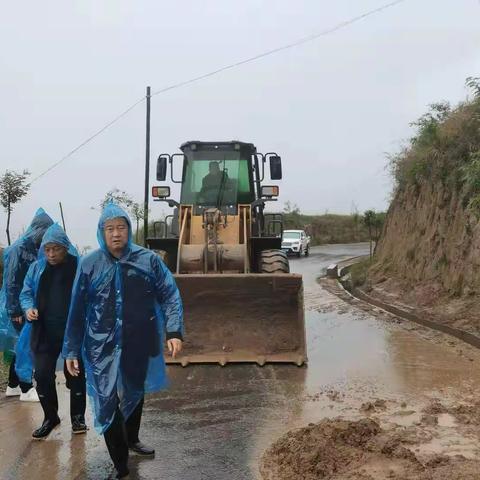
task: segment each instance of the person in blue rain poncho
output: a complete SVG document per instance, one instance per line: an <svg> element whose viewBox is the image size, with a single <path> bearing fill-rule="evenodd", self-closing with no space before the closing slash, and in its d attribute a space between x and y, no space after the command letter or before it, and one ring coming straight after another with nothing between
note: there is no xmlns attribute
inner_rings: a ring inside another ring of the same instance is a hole
<svg viewBox="0 0 480 480"><path fill-rule="evenodd" d="M25 277L29 267L36 259L43 236L46 231L53 223L52 218L40 207L36 212L31 224L23 235L4 251L4 263L3 286L0 295L0 346L4 352L12 350L17 338L25 323L19 299ZM6 392L7 396L20 396L21 401L39 401L37 393L31 382L32 374L31 368L25 380L19 379L15 369L15 354L10 364L8 384Z"/></svg>
<svg viewBox="0 0 480 480"><path fill-rule="evenodd" d="M165 336L170 353L174 356L181 351L183 336L183 310L179 292L170 271L155 253L132 243L132 230L129 216L117 205L110 203L104 208L98 224L97 238L101 248L81 259L74 284L62 355L67 361L67 367L72 375L78 374L79 360L83 358L87 382L87 392L93 405L96 430L104 435L108 451L116 469L118 479L128 475L128 460L129 450L139 455L154 455L154 450L141 443L138 436L145 392L153 392L165 387L167 383L162 347Z"/></svg>
<svg viewBox="0 0 480 480"><path fill-rule="evenodd" d="M55 382L55 373L57 361L61 351L70 303L72 288L78 262L78 254L64 231L57 223L48 228L43 237L38 256L38 260L31 265L26 276L20 298L20 303L28 322L21 334L18 344L25 342L23 337L27 336L29 341L23 350L27 350L29 344L33 353L36 385L44 415L44 420L41 426L33 432L32 437L37 440L42 440L48 437L52 430L60 424L58 413L58 400ZM66 387L70 389L70 414L73 434L84 433L87 429L84 418L86 405L86 390L84 373L81 361L79 367L80 374L72 377L65 367ZM20 353L17 357L17 370L20 377L25 356Z"/></svg>

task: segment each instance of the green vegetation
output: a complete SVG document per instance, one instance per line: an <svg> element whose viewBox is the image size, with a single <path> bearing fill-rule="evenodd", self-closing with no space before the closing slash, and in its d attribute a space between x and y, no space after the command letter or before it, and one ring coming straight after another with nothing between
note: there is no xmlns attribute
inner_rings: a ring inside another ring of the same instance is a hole
<svg viewBox="0 0 480 480"><path fill-rule="evenodd" d="M471 93L471 97L454 107L446 102L432 104L429 111L412 124L417 127L415 134L400 152L390 157L390 166L395 182L395 194L407 191L413 195L418 194L420 185L442 185L449 194L457 193L461 196L463 205L480 217L480 78L469 77L465 82Z"/></svg>
<svg viewBox="0 0 480 480"><path fill-rule="evenodd" d="M302 214L297 206L287 201L283 214L284 229L305 229L312 239L312 245L339 243L345 243L364 242L378 239L382 229L385 217L385 213L368 210L363 216L357 212L348 215L332 214L326 213L322 215L310 215Z"/></svg>
<svg viewBox="0 0 480 480"><path fill-rule="evenodd" d="M0 353L0 355L4 358L0 358L0 388L4 389L7 384L8 380L8 374L11 357L5 355Z"/></svg>
<svg viewBox="0 0 480 480"><path fill-rule="evenodd" d="M365 259L351 266L349 271L350 275L350 279L352 287L355 287L364 285L367 279L367 275L368 271L372 264L372 259Z"/></svg>
<svg viewBox="0 0 480 480"><path fill-rule="evenodd" d="M13 211L15 204L19 202L28 192L31 185L27 183L27 179L30 174L26 169L21 173L9 170L7 170L0 178L0 205L3 207L7 214L6 233L9 246L11 242L9 227L10 223L11 215Z"/></svg>

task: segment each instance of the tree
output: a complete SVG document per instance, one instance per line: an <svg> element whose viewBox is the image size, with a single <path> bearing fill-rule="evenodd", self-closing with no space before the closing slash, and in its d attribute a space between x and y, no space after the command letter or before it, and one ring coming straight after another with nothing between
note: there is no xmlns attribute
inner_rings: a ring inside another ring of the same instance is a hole
<svg viewBox="0 0 480 480"><path fill-rule="evenodd" d="M29 191L30 185L27 181L27 179L30 174L26 169L21 174L14 171L7 170L4 175L0 177L0 202L7 213L7 220L6 233L9 246L11 242L9 229L11 216L15 204L19 202Z"/></svg>
<svg viewBox="0 0 480 480"><path fill-rule="evenodd" d="M289 228L303 228L303 225L301 217L300 209L297 204L292 204L289 200L285 204L283 211L283 217L284 227Z"/></svg>
<svg viewBox="0 0 480 480"><path fill-rule="evenodd" d="M375 232L374 237L375 242L377 243L380 237L385 221L386 216L385 212L375 212L374 224L374 228Z"/></svg>
<svg viewBox="0 0 480 480"><path fill-rule="evenodd" d="M79 247L78 244L76 247L78 252L80 256L84 256L85 255L91 250L92 250L92 247L89 245L83 247Z"/></svg>
<svg viewBox="0 0 480 480"><path fill-rule="evenodd" d="M475 99L480 99L480 77L468 77L466 80L466 85L472 92Z"/></svg>
<svg viewBox="0 0 480 480"><path fill-rule="evenodd" d="M284 214L288 214L299 215L300 213L300 209L297 204L293 204L289 201L288 200L285 204L284 208L283 210Z"/></svg>
<svg viewBox="0 0 480 480"><path fill-rule="evenodd" d="M145 212L144 205L137 202L133 202L130 208L130 212L133 217L134 218L136 223L136 227L135 242L139 243L139 222L145 218Z"/></svg>
<svg viewBox="0 0 480 480"><path fill-rule="evenodd" d="M100 203L100 207L103 209L108 203L113 202L128 209L130 209L133 203L134 203L130 195L124 191L117 188L113 188L113 189L106 193L105 197Z"/></svg>
<svg viewBox="0 0 480 480"><path fill-rule="evenodd" d="M370 258L372 258L372 247L373 237L372 232L373 234L373 228L375 227L376 219L376 215L374 210L368 210L364 212L363 221L363 222L367 228L369 233L370 245Z"/></svg>
<svg viewBox="0 0 480 480"><path fill-rule="evenodd" d="M368 210L364 212L363 219L364 224L367 228L369 233L370 243L370 258L372 258L373 252L372 245L374 240L376 245L380 237L385 220L386 216L385 212L375 212L375 210Z"/></svg>
<svg viewBox="0 0 480 480"><path fill-rule="evenodd" d="M358 225L360 220L360 216L357 205L352 200L351 209L351 213L353 224L354 236L353 234L354 241L357 241L358 235Z"/></svg>

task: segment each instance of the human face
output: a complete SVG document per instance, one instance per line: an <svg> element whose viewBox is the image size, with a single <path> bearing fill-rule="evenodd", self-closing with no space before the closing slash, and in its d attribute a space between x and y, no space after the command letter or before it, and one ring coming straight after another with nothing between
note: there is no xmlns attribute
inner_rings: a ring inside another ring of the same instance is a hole
<svg viewBox="0 0 480 480"><path fill-rule="evenodd" d="M67 250L64 246L54 243L47 243L44 247L44 251L46 256L47 262L51 265L56 265L60 264L64 262L67 254Z"/></svg>
<svg viewBox="0 0 480 480"><path fill-rule="evenodd" d="M104 235L107 248L111 254L119 258L128 242L128 225L125 219L120 217L109 220L107 220L104 225Z"/></svg>

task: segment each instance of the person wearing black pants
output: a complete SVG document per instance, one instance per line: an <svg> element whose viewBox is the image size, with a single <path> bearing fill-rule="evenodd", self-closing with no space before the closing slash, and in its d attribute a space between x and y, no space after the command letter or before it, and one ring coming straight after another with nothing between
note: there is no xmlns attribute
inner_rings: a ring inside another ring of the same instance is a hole
<svg viewBox="0 0 480 480"><path fill-rule="evenodd" d="M27 231L4 252L4 265L3 280L5 295L5 309L18 335L25 324L25 320L20 303L20 297L25 277L30 266L36 260L44 233L53 224L52 220L41 207L36 213ZM15 370L16 356L11 360L9 380L6 392L6 397L20 396L20 401L38 402L39 398L30 378L25 382L20 383Z"/></svg>
<svg viewBox="0 0 480 480"><path fill-rule="evenodd" d="M42 352L35 352L34 356L35 370L35 379L37 383L37 390L44 413L45 420L41 427L32 434L34 438L42 439L51 432L51 430L61 422L58 416L58 400L55 382L55 373L57 360L60 353L59 349ZM64 366L64 372L66 380L66 385L70 392L70 415L73 433L84 433L86 429L84 417L86 408L86 397L85 378L83 364L81 363L80 375L76 377L72 377Z"/></svg>
<svg viewBox="0 0 480 480"><path fill-rule="evenodd" d="M84 360L89 393L93 406L96 430L104 436L108 451L117 471L117 478L125 478L129 475L128 462L129 453L145 456L155 456L155 449L140 442L139 437L144 395L164 388L167 384L162 342L165 338L168 349L173 357L181 352L183 337L183 310L179 292L172 274L156 254L132 243L132 229L129 217L118 205L110 203L105 206L99 221L97 232L100 248L81 259L74 286L62 354L66 361L69 372L74 376L78 374L80 358Z"/></svg>
<svg viewBox="0 0 480 480"><path fill-rule="evenodd" d="M10 365L9 370L8 381L8 385L7 385L10 390L7 390L6 396L16 396L21 394L21 393L25 394L32 388L34 384L20 381L16 373L15 368L15 355L13 355ZM19 393L17 389L21 390Z"/></svg>
<svg viewBox="0 0 480 480"><path fill-rule="evenodd" d="M41 426L33 432L32 437L37 440L45 439L60 423L58 412L58 400L55 383L56 362L61 352L71 296L71 292L78 262L77 257L69 252L72 247L66 235L59 225L55 224L47 230L43 238L39 260L32 265L27 274L20 299L28 321L32 322L30 343L34 358L35 379L37 383L37 390L44 415L44 420ZM86 405L86 389L84 369L80 361L79 375L73 377L64 366L66 385L70 390L70 414L73 433L84 433L87 429L84 418Z"/></svg>
<svg viewBox="0 0 480 480"><path fill-rule="evenodd" d="M104 436L108 451L120 478L128 474L128 466L129 448L134 451L137 455L146 456L154 455L154 450L147 447L139 442L139 432L144 401L143 397L130 416L125 420L119 408L117 407L113 421L109 428L105 431ZM141 445L141 450L137 447Z"/></svg>

